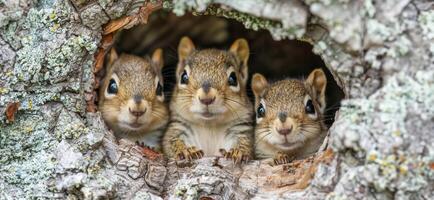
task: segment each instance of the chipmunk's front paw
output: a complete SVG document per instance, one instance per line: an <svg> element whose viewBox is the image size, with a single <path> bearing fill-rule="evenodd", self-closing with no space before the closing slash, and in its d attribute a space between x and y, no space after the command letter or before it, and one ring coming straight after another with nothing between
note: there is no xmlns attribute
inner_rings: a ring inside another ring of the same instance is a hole
<svg viewBox="0 0 434 200"><path fill-rule="evenodd" d="M138 145L141 149L142 155L152 160L157 160L155 159L163 158L162 154L159 152L157 148L146 145L142 142L140 142L136 141L136 145Z"/></svg>
<svg viewBox="0 0 434 200"><path fill-rule="evenodd" d="M199 159L203 157L204 155L203 151L199 149L198 149L194 146L190 146L192 147L187 147L180 149L176 152L176 159L178 160L182 160L186 159L190 161L195 159Z"/></svg>
<svg viewBox="0 0 434 200"><path fill-rule="evenodd" d="M289 163L293 160L293 157L291 157L288 155L282 152L278 152L273 160L274 161L274 165L279 165Z"/></svg>
<svg viewBox="0 0 434 200"><path fill-rule="evenodd" d="M228 151L227 151L224 149L220 149L220 152L223 156L224 157L228 159L232 159L233 160L235 164L244 162L247 163L250 159L251 161L251 157L250 153L246 151L239 148L232 148Z"/></svg>

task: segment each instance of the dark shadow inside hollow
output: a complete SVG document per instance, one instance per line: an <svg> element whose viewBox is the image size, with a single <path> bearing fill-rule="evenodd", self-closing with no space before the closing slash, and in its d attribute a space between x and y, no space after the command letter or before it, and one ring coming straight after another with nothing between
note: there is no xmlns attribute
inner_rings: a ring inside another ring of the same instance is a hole
<svg viewBox="0 0 434 200"><path fill-rule="evenodd" d="M189 36L193 41L198 49L211 48L228 49L232 43L238 38L244 38L248 40L250 48L249 68L250 76L254 73L260 73L267 77L268 81L274 81L286 78L306 78L312 70L316 68L321 68L326 72L328 82L326 90L327 102L327 107L325 115L326 124L329 126L333 123L335 113L339 108L340 102L344 97L344 93L336 83L330 72L326 67L320 56L316 55L312 52L312 47L309 43L296 40L289 40L275 41L268 31L263 30L257 31L246 29L243 24L234 20L219 17L209 16L194 16L190 14L179 17L164 11L159 11L150 16L149 23L145 25L137 26L131 29L120 32L116 37L115 47L119 53L123 52L142 56L151 54L156 48L162 48L164 52L165 67L163 69L163 73L165 81L165 92L169 97L175 82L175 71L177 60L177 48L180 38L184 36ZM249 83L247 89L252 100L252 94Z"/></svg>

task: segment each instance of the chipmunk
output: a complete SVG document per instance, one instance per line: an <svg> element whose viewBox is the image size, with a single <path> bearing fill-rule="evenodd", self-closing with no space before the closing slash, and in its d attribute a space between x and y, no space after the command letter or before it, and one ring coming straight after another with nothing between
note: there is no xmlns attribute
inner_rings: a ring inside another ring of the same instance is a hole
<svg viewBox="0 0 434 200"><path fill-rule="evenodd" d="M246 93L246 83L248 79L248 66L249 48L246 39L239 39L234 42L228 51L214 49L196 50L192 41L187 37L183 37L178 47L178 56L179 60L176 72L176 84L170 104L171 116L170 123L163 139L163 151L169 157L179 160L186 159L190 160L200 158L204 156L217 156L221 154L237 163L249 160L253 153L253 109Z"/></svg>
<svg viewBox="0 0 434 200"><path fill-rule="evenodd" d="M152 148L159 149L162 136L169 117L168 109L164 102L163 85L163 80L161 70L163 66L162 49L155 50L151 58L144 58L132 55L124 54L118 55L113 48L108 57L108 69L99 91L99 108L106 123L114 132L117 138L125 138L131 141L139 143Z"/></svg>
<svg viewBox="0 0 434 200"><path fill-rule="evenodd" d="M256 118L255 139L255 153L257 158L261 159L274 157L274 164L282 164L290 162L294 158L298 159L306 157L316 152L322 143L326 135L327 129L323 119L323 114L326 106L325 97L325 90L327 82L324 72L320 69L316 69L311 72L306 80L288 79L279 81L269 85L266 78L260 74L254 74L251 82L252 88L255 98Z"/></svg>

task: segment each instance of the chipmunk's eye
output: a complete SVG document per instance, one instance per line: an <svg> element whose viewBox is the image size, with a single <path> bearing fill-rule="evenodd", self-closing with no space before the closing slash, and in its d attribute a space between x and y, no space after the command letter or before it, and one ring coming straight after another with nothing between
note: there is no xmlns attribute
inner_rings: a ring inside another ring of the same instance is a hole
<svg viewBox="0 0 434 200"><path fill-rule="evenodd" d="M110 79L109 84L107 90L108 93L111 94L117 94L118 90L118 87L116 81L114 79Z"/></svg>
<svg viewBox="0 0 434 200"><path fill-rule="evenodd" d="M189 77L188 76L186 71L185 69L181 75L181 78L180 83L183 84L188 84Z"/></svg>
<svg viewBox="0 0 434 200"><path fill-rule="evenodd" d="M315 110L314 106L312 102L312 100L308 99L310 100L307 100L305 107L305 109L306 113L311 114L315 114Z"/></svg>
<svg viewBox="0 0 434 200"><path fill-rule="evenodd" d="M261 118L265 116L265 109L263 105L261 104L260 103L257 109L257 118Z"/></svg>
<svg viewBox="0 0 434 200"><path fill-rule="evenodd" d="M228 79L228 82L230 86L237 86L238 82L237 83L237 78L235 72L231 72L233 73L230 73L230 75Z"/></svg>
<svg viewBox="0 0 434 200"><path fill-rule="evenodd" d="M161 84L159 83L157 83L156 94L158 96L162 96L163 94L163 88Z"/></svg>

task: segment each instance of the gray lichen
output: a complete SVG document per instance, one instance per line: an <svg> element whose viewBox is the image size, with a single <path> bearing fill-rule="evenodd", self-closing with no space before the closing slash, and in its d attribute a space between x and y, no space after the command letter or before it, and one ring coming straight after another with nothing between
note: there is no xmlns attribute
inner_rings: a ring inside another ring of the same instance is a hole
<svg viewBox="0 0 434 200"><path fill-rule="evenodd" d="M103 12L103 8L98 4L93 4L85 9L80 13L83 24L87 26L92 29L101 29L102 25L106 23L107 23L110 18Z"/></svg>
<svg viewBox="0 0 434 200"><path fill-rule="evenodd" d="M82 64L88 54L96 51L97 39L92 36L92 32L86 31L81 27L77 28L74 9L63 1L57 1L47 6L44 1L38 6L31 4L6 4L5 10L8 17L1 26L0 36L2 43L1 50L6 53L1 58L2 68L0 72L1 82L0 111L4 112L4 107L11 102L20 102L20 107L16 117L16 122L11 125L4 124L4 113L0 118L0 150L1 154L0 177L1 198L53 198L57 195L50 181L56 178L56 172L59 168L59 161L55 153L60 146L66 142L61 139L70 138L76 138L90 131L76 114L68 111L69 110L84 112L84 102L80 96L82 91L81 78ZM81 36L73 32L72 28L81 31ZM63 102L64 108L59 104L49 102ZM24 5L32 6L31 8L19 7ZM15 14L7 14L13 12L18 12Z"/></svg>
<svg viewBox="0 0 434 200"><path fill-rule="evenodd" d="M434 54L434 42L433 44L434 38L434 11L430 10L432 11L426 11L421 13L418 19L420 27L421 27L423 35L423 39L427 41L432 41L428 44L430 45L430 50L431 54Z"/></svg>
<svg viewBox="0 0 434 200"><path fill-rule="evenodd" d="M193 200L205 196L212 198L216 197L220 197L223 199L228 199L232 198L239 199L245 199L249 197L248 193L241 191L244 189L238 189L237 181L241 181L237 178L232 176L230 170L228 171L210 166L211 161L215 158L206 158L199 161L189 170L184 171L182 169L176 172L169 172L169 174L174 173L178 176L178 180L169 180L167 181L169 191L168 198L171 199L188 199ZM169 169L170 167L177 164L173 163L168 163ZM234 191L238 192L235 197ZM176 167L171 169L176 171Z"/></svg>
<svg viewBox="0 0 434 200"><path fill-rule="evenodd" d="M167 2L164 4L165 8L172 9L173 12L178 15L182 15L189 11L193 11L197 14L202 14L220 16L227 18L234 19L244 24L247 28L255 30L264 29L269 30L275 40L281 40L287 38L293 39L295 38L299 38L304 34L307 21L307 12L305 7L297 1L279 2L274 2L251 0L241 3L236 1L218 0L194 1L196 0L177 0L172 3ZM222 6L212 6L215 4L224 5Z"/></svg>
<svg viewBox="0 0 434 200"><path fill-rule="evenodd" d="M190 169L184 169L187 175L179 177L174 176L174 169L179 169L170 162L166 169L164 161L153 161L143 158L141 151L132 144L115 142L99 114L85 113L86 94L92 94L95 82L93 74L93 56L101 39L101 25L127 14L136 14L143 1L114 1L110 0L88 1L77 1L44 0L40 1L0 2L0 112L4 113L9 102L21 102L14 124L6 124L4 115L0 114L0 199L35 198L64 198L79 199L118 198L157 199L166 191L171 198L196 198L202 195L229 198L237 194L239 198L255 197L259 199L271 196L258 188L257 175L236 171L227 171L211 165L214 159L204 159ZM434 47L434 14L432 4L420 1L357 1L339 0L269 1L248 0L243 1L210 0L204 1L178 0L164 2L164 7L180 15L192 10L195 14L216 15L241 21L248 28L256 30L267 29L275 39L294 38L308 41L314 46L313 51L321 56L329 69L342 80L347 97L330 132L331 147L335 150L336 158L328 165L320 165L311 184L306 190L295 192L286 191L276 197L292 199L305 197L337 199L360 198L433 199L434 174L432 166L434 162L433 136L434 124L434 81L433 59ZM253 173L261 167L257 160L245 166L245 170ZM319 27L325 32L320 37L314 37Z"/></svg>
<svg viewBox="0 0 434 200"><path fill-rule="evenodd" d="M49 179L53 177L57 162L53 153L59 142L48 132L53 126L53 119L46 120L45 118L51 118L49 113L54 111L48 111L45 113L38 113L22 115L18 117L15 126L11 126L1 127L0 136L0 186L1 190L0 197L4 197L13 199L25 197L33 198L44 197L51 197L47 192L47 188L46 184Z"/></svg>
<svg viewBox="0 0 434 200"><path fill-rule="evenodd" d="M356 166L343 175L342 180L338 183L334 196L349 197L354 195L354 191L348 189L354 186L367 188L372 187L377 193L395 193L395 198L421 197L428 194L421 194L417 192L429 186L430 179L430 165L434 160L434 149L432 145L434 141L433 123L434 117L434 109L431 105L434 101L434 83L432 79L434 71L418 71L413 78L404 73L397 74L375 94L366 99L362 99L345 101L340 111L340 117L335 123L330 133L335 135L332 141L332 147L339 152L344 152L350 150L357 153L362 165Z"/></svg>
<svg viewBox="0 0 434 200"><path fill-rule="evenodd" d="M231 19L234 19L244 24L246 28L254 30L269 30L275 40L280 40L286 38L291 38L300 37L304 32L304 27L296 27L284 28L280 22L261 18L250 15L232 10L226 10L222 8L215 7L211 7L202 13L196 13L199 14L219 16Z"/></svg>
<svg viewBox="0 0 434 200"><path fill-rule="evenodd" d="M61 2L56 2L52 8L30 8L25 17L16 22L12 22L1 32L1 36L9 41L19 41L18 50L14 58L13 69L4 70L5 79L2 79L2 93L6 94L1 96L0 106L5 106L8 102L22 101L20 110L37 110L38 107L49 101L62 101L70 105L66 102L74 102L83 103L80 97L68 95L65 91L72 92L79 94L81 90L81 73L76 73L83 70L82 63L85 56L96 51L97 41L93 37L91 32L82 31L83 35L76 35L70 30L73 26L72 9ZM73 110L77 110L84 111L83 106L77 105L75 106L67 107ZM19 34L15 34L17 29L22 30ZM53 85L47 89L46 85ZM7 28L14 25L13 29ZM17 23L21 25L16 27ZM23 89L28 87L27 91ZM82 107L76 109L77 106Z"/></svg>

